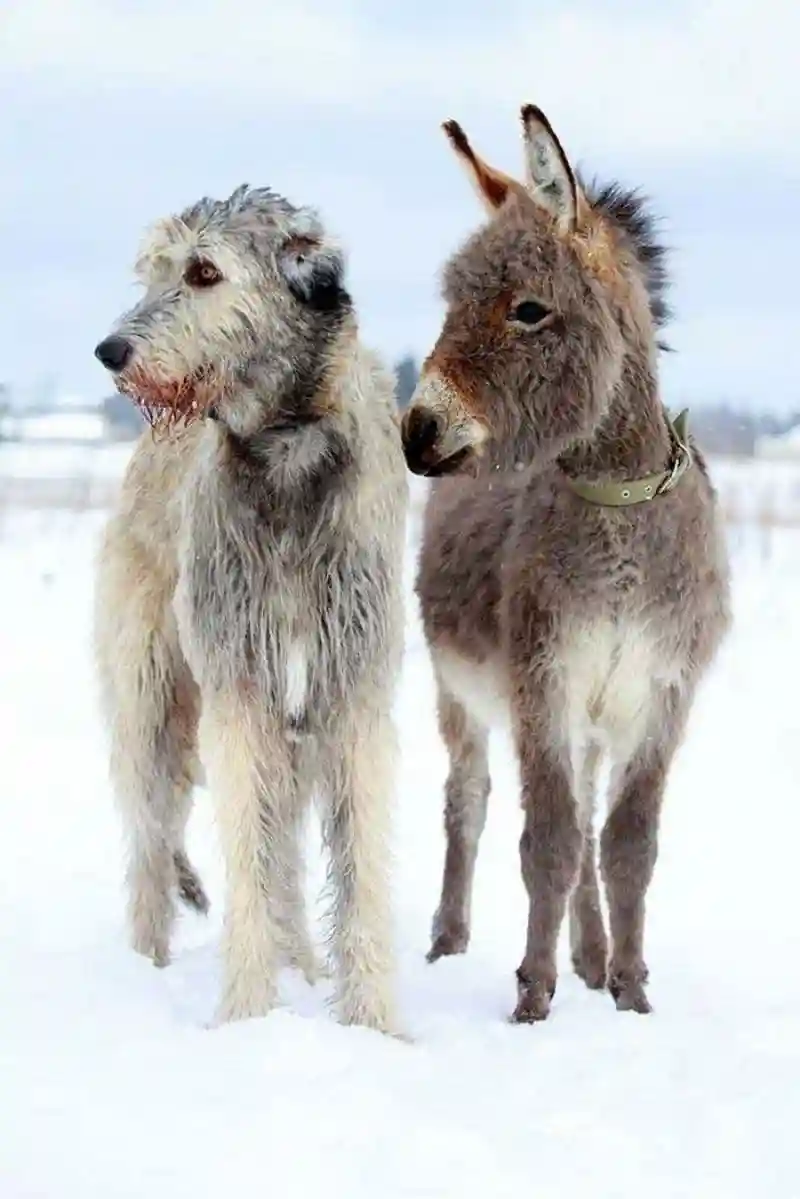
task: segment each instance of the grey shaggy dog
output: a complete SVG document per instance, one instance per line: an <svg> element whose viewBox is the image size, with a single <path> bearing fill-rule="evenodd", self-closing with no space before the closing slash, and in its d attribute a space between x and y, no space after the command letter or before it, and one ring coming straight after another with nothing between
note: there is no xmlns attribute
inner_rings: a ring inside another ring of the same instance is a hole
<svg viewBox="0 0 800 1199"><path fill-rule="evenodd" d="M168 963L175 895L204 912L208 900L183 847L192 787L205 774L215 805L227 875L221 1020L262 1016L275 1004L278 967L288 961L314 980L316 965L304 909L301 835L311 796L318 790L330 866L332 947L340 1019L394 1032L388 836L396 750L392 708L403 643L402 571L408 482L395 413L392 377L359 340L354 307L345 285L343 255L313 212L264 189L241 188L223 202L207 198L150 229L135 267L146 294L94 351L122 392L134 398L161 436L145 430L132 456L116 510L106 527L97 563L95 642L103 709L110 733L110 768L128 846L129 915L134 949L161 965Z"/></svg>

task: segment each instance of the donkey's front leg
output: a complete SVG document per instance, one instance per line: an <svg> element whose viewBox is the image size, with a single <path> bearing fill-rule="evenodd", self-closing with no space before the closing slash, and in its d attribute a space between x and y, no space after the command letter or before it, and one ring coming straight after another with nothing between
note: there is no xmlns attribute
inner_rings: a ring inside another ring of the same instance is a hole
<svg viewBox="0 0 800 1199"><path fill-rule="evenodd" d="M586 749L582 762L576 774L576 787L583 838L583 846L578 880L570 899L570 940L574 970L590 989L604 989L607 981L607 939L603 919L597 873L593 820L600 750L596 744L590 744Z"/></svg>
<svg viewBox="0 0 800 1199"><path fill-rule="evenodd" d="M577 806L572 793L569 771L550 747L540 741L534 745L523 735L520 739L520 762L525 820L520 846L522 876L529 896L529 910L526 953L517 972L518 1000L512 1020L525 1023L546 1019L557 981L556 956L557 943L569 896L576 879L581 859L582 837Z"/></svg>
<svg viewBox="0 0 800 1199"><path fill-rule="evenodd" d="M612 946L608 975L608 986L619 1010L630 1010L644 1014L652 1010L645 989L649 973L644 958L645 899L657 858L660 815L670 767L685 730L693 696L692 687L672 685L654 697L647 733L633 752L625 755L614 772L610 790L610 810L600 838L600 862L607 895Z"/></svg>
<svg viewBox="0 0 800 1199"><path fill-rule="evenodd" d="M646 893L652 877L657 856L658 825L670 754L648 746L621 770L612 782L611 807L601 835L600 852L601 868L606 888L612 944L608 976L608 986L619 1010L630 1010L644 1014L652 1010L645 989L648 973L643 954Z"/></svg>
<svg viewBox="0 0 800 1199"><path fill-rule="evenodd" d="M445 818L446 850L440 902L433 920L431 948L426 956L429 963L444 956L465 952L469 945L473 883L480 839L485 824L490 783L488 760L488 732L474 721L460 703L448 693L439 681L438 706L439 728L448 750L450 766L445 788Z"/></svg>

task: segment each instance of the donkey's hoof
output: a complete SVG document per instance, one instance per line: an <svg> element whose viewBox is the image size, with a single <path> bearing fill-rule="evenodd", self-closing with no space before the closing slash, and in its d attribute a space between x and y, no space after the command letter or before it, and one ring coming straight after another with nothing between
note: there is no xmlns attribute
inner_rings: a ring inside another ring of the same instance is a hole
<svg viewBox="0 0 800 1199"><path fill-rule="evenodd" d="M518 988L518 1001L511 1019L511 1023L533 1023L545 1020L549 1016L552 1000L555 993L555 981L537 980L528 980L518 970L517 974Z"/></svg>
<svg viewBox="0 0 800 1199"><path fill-rule="evenodd" d="M653 1010L645 992L644 983L640 981L628 981L622 980L617 977L612 977L609 981L608 987L611 994L614 999L617 1010L622 1011L631 1011L641 1014L650 1014Z"/></svg>
<svg viewBox="0 0 800 1199"><path fill-rule="evenodd" d="M605 954L588 954L575 953L572 958L573 968L577 976L582 979L587 987L592 990L605 990L607 983L607 970Z"/></svg>
<svg viewBox="0 0 800 1199"><path fill-rule="evenodd" d="M435 936L431 947L426 956L427 963L433 963L442 957L463 954L467 951L469 936L465 928L447 930L439 933Z"/></svg>

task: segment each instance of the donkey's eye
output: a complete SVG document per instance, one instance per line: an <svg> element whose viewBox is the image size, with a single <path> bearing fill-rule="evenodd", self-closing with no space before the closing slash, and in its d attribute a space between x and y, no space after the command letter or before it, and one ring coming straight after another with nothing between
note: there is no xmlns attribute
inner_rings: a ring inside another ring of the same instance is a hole
<svg viewBox="0 0 800 1199"><path fill-rule="evenodd" d="M210 287L222 280L222 275L212 261L204 259L196 259L189 263L185 272L185 280L190 286L198 288Z"/></svg>
<svg viewBox="0 0 800 1199"><path fill-rule="evenodd" d="M509 319L529 325L538 325L550 314L550 310L541 304L535 301L526 300L520 303L509 312Z"/></svg>

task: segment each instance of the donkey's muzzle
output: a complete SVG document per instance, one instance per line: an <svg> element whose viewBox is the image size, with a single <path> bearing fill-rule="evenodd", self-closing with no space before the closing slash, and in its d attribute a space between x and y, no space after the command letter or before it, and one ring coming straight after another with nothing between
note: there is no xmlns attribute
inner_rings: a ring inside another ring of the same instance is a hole
<svg viewBox="0 0 800 1199"><path fill-rule="evenodd" d="M471 447L462 445L447 454L444 444L446 440L443 419L429 410L415 405L405 413L401 426L403 445L407 466L414 474L432 477L437 477L459 471L472 456Z"/></svg>
<svg viewBox="0 0 800 1199"><path fill-rule="evenodd" d="M129 361L133 351L132 343L120 336L111 335L98 344L94 352L95 356L107 370L116 373L121 372Z"/></svg>
<svg viewBox="0 0 800 1199"><path fill-rule="evenodd" d="M409 469L416 474L425 476L436 463L438 457L436 449L442 435L442 427L439 419L426 409L415 406L409 409L403 417L401 428L404 452Z"/></svg>

